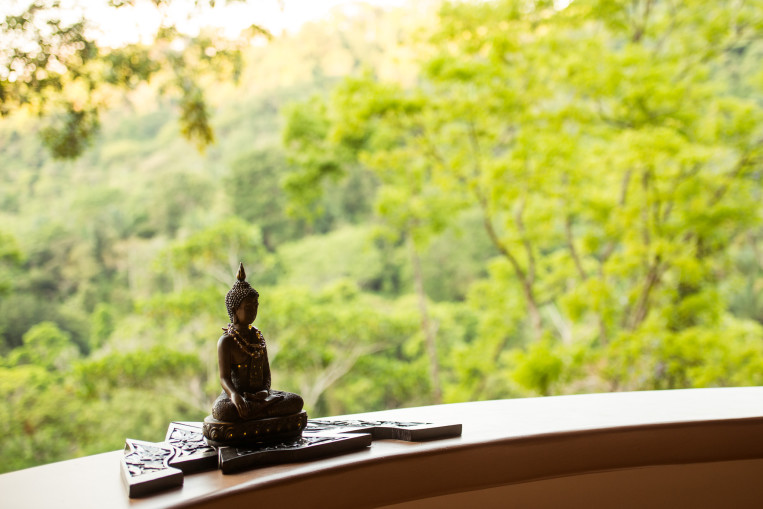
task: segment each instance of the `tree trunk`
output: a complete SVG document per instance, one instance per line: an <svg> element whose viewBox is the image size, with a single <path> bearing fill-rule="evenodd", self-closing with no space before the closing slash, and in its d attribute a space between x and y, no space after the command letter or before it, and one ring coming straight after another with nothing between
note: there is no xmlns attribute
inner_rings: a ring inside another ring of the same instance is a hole
<svg viewBox="0 0 763 509"><path fill-rule="evenodd" d="M429 359L430 375L432 386L434 403L439 404L442 400L442 391L440 383L439 370L439 364L437 354L436 335L433 329L429 318L419 256L414 245L411 235L409 234L407 239L413 272L414 285L418 300L421 324L421 328L424 334L426 343L426 347Z"/></svg>

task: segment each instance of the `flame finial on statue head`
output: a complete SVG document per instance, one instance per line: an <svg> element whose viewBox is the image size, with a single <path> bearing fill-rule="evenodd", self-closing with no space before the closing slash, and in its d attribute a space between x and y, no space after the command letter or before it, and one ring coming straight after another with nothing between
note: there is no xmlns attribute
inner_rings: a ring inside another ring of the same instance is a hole
<svg viewBox="0 0 763 509"><path fill-rule="evenodd" d="M236 277L237 281L233 285L231 289L227 294L225 301L227 311L232 324L235 312L243 300L250 295L254 295L257 300L260 294L246 281L246 275L243 263L241 261Z"/></svg>

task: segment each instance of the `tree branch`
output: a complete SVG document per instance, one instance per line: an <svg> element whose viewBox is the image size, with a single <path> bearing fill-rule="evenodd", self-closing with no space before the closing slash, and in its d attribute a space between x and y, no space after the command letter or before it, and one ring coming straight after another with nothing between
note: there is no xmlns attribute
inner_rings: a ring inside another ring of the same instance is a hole
<svg viewBox="0 0 763 509"><path fill-rule="evenodd" d="M619 206L624 206L627 200L629 186L632 173L632 169L628 169L625 174L622 181L619 202L618 201ZM614 251L616 244L614 241L610 241L602 252L599 258L600 266L600 271L604 271L601 267L608 259Z"/></svg>
<svg viewBox="0 0 763 509"><path fill-rule="evenodd" d="M650 307L649 302L651 292L656 286L659 281L661 273L661 257L657 255L649 268L643 290L637 303L635 312L629 326L630 330L634 330L643 322L647 315Z"/></svg>
<svg viewBox="0 0 763 509"><path fill-rule="evenodd" d="M520 234L521 239L527 255L528 261L527 277L528 281L531 286L534 284L536 275L535 264L535 257L533 253L532 246L527 236L527 232L523 220L523 215L525 204L525 200L524 198L520 200L514 217L515 223Z"/></svg>
<svg viewBox="0 0 763 509"><path fill-rule="evenodd" d="M426 300L426 295L423 284L423 278L419 256L416 250L410 231L407 236L407 242L413 271L414 281L414 286L416 291L420 315L421 328L425 338L426 347L429 358L430 377L432 385L434 402L441 403L442 399L442 394L439 371L439 364L437 352L436 333L430 323Z"/></svg>
<svg viewBox="0 0 763 509"><path fill-rule="evenodd" d="M641 40L645 32L649 17L652 4L652 0L646 0L646 2L643 15L640 23L634 22L634 32L632 36L632 42L637 43Z"/></svg>
<svg viewBox="0 0 763 509"><path fill-rule="evenodd" d="M752 157L753 149L761 146L763 146L763 140L760 140L753 144L753 148L749 150L742 156L733 170L729 173L727 181L716 190L713 194L708 204L708 208L712 208L721 200L728 190L732 182L740 176L746 168L749 165L754 162L754 158Z"/></svg>
<svg viewBox="0 0 763 509"><path fill-rule="evenodd" d="M532 327L535 337L540 337L542 330L542 325L538 302L535 296L533 287L529 280L527 275L517 260L513 255L505 244L501 242L494 228L485 204L482 199L480 202L483 210L483 222L489 237L494 245L511 264L520 283L528 306L528 310Z"/></svg>
<svg viewBox="0 0 763 509"><path fill-rule="evenodd" d="M572 218L571 214L567 214L565 221L565 234L567 245L576 268L580 277L584 282L587 278L587 275L583 267L579 256L575 247L572 232Z"/></svg>

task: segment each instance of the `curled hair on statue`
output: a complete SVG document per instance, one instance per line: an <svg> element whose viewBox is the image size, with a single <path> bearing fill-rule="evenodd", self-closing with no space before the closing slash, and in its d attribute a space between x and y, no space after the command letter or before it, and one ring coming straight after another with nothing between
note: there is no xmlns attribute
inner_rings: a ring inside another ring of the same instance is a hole
<svg viewBox="0 0 763 509"><path fill-rule="evenodd" d="M235 312L243 300L253 294L256 300L258 300L259 294L249 283L245 281L246 277L245 270L241 261L236 278L237 280L233 285L231 289L227 294L225 299L226 307L231 323L232 323Z"/></svg>

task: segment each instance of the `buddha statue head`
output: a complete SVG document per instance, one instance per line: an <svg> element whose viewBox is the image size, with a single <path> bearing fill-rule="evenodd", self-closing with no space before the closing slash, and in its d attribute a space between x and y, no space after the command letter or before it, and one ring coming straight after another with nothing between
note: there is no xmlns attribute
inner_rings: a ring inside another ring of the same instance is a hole
<svg viewBox="0 0 763 509"><path fill-rule="evenodd" d="M256 316L256 308L258 304L259 293L246 281L246 274L242 263L241 262L237 275L237 280L233 285L231 289L227 294L225 299L226 307L231 323L235 323L236 312L244 301L250 302L255 306L254 315L251 319L253 321Z"/></svg>

